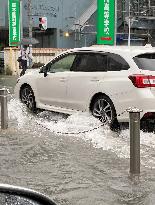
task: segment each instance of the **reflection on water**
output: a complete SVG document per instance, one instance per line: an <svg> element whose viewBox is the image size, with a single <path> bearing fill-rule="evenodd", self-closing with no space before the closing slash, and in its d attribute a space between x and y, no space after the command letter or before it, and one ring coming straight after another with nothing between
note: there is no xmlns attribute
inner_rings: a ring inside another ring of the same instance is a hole
<svg viewBox="0 0 155 205"><path fill-rule="evenodd" d="M131 181L129 177L129 130L125 130L118 134L114 133L107 127L101 127L98 129L84 134L68 135L62 133L70 132L82 132L93 128L100 125L100 122L95 119L90 115L86 113L76 113L70 116L66 116L45 111L35 115L27 111L27 108L15 99L11 99L8 104L9 112L9 129L6 131L1 131L0 146L0 178L1 182L24 186L40 191L52 197L58 204L77 205L112 205L123 204L153 205L155 200L155 175L155 150L154 133L145 133L141 132L141 175L139 180Z"/></svg>

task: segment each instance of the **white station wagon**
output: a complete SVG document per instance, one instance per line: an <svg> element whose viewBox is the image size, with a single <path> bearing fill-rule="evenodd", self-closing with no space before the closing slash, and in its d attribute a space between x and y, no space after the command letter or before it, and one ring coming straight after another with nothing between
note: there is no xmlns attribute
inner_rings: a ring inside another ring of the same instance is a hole
<svg viewBox="0 0 155 205"><path fill-rule="evenodd" d="M141 113L141 120L150 120L152 123L155 118L155 49L151 47L101 46L93 46L91 47L77 48L66 51L59 55L35 72L30 72L19 78L15 90L15 95L33 111L37 108L70 114L71 114L77 111L91 112L93 115L104 123L110 122L111 127L116 125L120 122L129 122L129 114L124 111L130 107L134 107L144 110Z"/></svg>

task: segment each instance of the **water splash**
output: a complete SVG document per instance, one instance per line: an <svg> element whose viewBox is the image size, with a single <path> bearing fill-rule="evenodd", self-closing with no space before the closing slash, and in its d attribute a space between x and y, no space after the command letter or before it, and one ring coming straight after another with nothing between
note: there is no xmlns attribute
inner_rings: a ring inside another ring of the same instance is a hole
<svg viewBox="0 0 155 205"><path fill-rule="evenodd" d="M10 121L14 122L19 130L25 130L28 132L33 130L34 135L39 136L41 135L40 129L44 128L51 132L62 136L66 133L78 133L89 130L93 128L98 127L101 123L90 114L88 113L80 113L78 112L72 115L68 116L47 111L40 112L36 115L34 115L27 110L26 106L13 98L9 103L9 117ZM128 129L121 131L121 133L115 133L110 130L108 126L103 126L98 129L90 132L86 132L85 134L75 134L73 139L81 139L92 144L95 148L99 148L110 151L114 153L121 158L129 158L130 146L130 137ZM140 141L141 145L141 163L146 166L151 168L155 168L155 133L144 133L142 130L140 133L141 137ZM66 135L70 136L71 134Z"/></svg>

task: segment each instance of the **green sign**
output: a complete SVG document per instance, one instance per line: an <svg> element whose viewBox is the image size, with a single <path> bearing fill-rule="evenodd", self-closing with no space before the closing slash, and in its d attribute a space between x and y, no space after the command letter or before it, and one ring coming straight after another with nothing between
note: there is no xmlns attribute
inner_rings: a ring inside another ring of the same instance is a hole
<svg viewBox="0 0 155 205"><path fill-rule="evenodd" d="M115 0L98 0L97 5L98 16L97 23L97 44L114 45L115 39Z"/></svg>
<svg viewBox="0 0 155 205"><path fill-rule="evenodd" d="M9 45L12 46L17 46L20 41L20 0L7 0L9 1L8 3L9 7L8 12L9 10Z"/></svg>

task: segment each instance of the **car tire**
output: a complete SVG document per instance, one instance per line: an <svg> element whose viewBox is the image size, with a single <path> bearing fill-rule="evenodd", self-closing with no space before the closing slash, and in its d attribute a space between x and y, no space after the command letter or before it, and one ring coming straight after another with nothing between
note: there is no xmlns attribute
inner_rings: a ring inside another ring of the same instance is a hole
<svg viewBox="0 0 155 205"><path fill-rule="evenodd" d="M115 108L111 100L108 96L104 95L100 95L94 99L92 103L91 110L93 116L99 119L102 123L106 125L107 123L110 126L111 130L116 131L118 131L120 128L120 126L117 120L117 117Z"/></svg>
<svg viewBox="0 0 155 205"><path fill-rule="evenodd" d="M32 89L29 85L25 85L27 86L22 87L20 91L20 98L22 103L26 104L26 105L32 112L36 112L36 106L35 97Z"/></svg>
<svg viewBox="0 0 155 205"><path fill-rule="evenodd" d="M148 119L149 120L141 120L140 123L140 129L144 132L150 132L148 133L153 132L155 131L155 123L154 122L150 122L152 121Z"/></svg>

